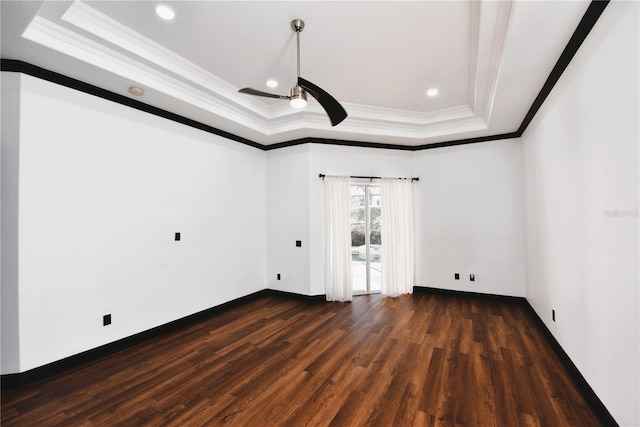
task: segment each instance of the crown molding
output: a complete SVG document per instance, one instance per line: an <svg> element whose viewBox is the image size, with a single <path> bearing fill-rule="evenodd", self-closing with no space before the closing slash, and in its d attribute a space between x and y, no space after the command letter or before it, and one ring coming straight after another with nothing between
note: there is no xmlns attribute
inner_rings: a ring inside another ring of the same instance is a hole
<svg viewBox="0 0 640 427"><path fill-rule="evenodd" d="M263 133L268 132L268 122L258 114L240 114L238 108L223 101L219 98L160 72L112 49L46 19L40 16L36 16L21 36L29 40L72 57L123 77L143 86L167 94L173 98L195 106L203 110Z"/></svg>
<svg viewBox="0 0 640 427"><path fill-rule="evenodd" d="M482 117L488 126L495 99L495 95L499 81L500 70L503 56L503 49L506 39L512 4L511 0L496 2L472 2L472 15L471 26L472 32L471 49L471 59L472 69L470 73L471 84L473 89L469 97L472 109L477 117ZM493 28L493 31L480 31L484 28Z"/></svg>
<svg viewBox="0 0 640 427"><path fill-rule="evenodd" d="M471 8L470 33L470 55L469 62L470 66L469 79L469 92L468 103L472 110L476 110L477 88L476 89L478 70L480 36L480 11L481 3L478 1L473 1L469 3Z"/></svg>
<svg viewBox="0 0 640 427"><path fill-rule="evenodd" d="M511 0L508 1L501 1L497 3L497 12L496 17L495 32L491 50L490 61L490 71L486 85L486 97L480 111L477 113L483 117L485 122L489 123L495 99L502 61L502 55L507 33L512 4Z"/></svg>
<svg viewBox="0 0 640 427"><path fill-rule="evenodd" d="M548 77L543 86L520 125L517 132L522 135L546 99L557 82L560 78L583 43L608 5L610 0L592 0L588 8Z"/></svg>
<svg viewBox="0 0 640 427"><path fill-rule="evenodd" d="M114 45L150 62L197 85L247 109L264 116L266 107L250 102L246 99L237 97L237 88L222 79L180 56L170 50L123 25L81 1L75 1L63 15L61 19Z"/></svg>

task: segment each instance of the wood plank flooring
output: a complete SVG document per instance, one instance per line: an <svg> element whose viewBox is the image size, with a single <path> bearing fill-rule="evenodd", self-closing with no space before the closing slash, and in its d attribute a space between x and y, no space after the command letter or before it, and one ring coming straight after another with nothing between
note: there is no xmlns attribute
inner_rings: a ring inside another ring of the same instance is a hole
<svg viewBox="0 0 640 427"><path fill-rule="evenodd" d="M351 303L306 302L268 295L218 314L198 324L172 332L50 378L2 392L2 426L133 426L137 425L168 426L228 425L246 426L598 426L598 421L571 381L524 306L517 303L439 294L419 293L393 298L360 295Z"/></svg>

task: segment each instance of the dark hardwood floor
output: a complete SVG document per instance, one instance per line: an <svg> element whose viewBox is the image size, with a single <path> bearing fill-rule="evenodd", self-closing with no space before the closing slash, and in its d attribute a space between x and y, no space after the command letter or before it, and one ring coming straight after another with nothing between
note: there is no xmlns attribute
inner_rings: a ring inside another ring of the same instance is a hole
<svg viewBox="0 0 640 427"><path fill-rule="evenodd" d="M515 302L423 293L393 298L377 296L357 296L352 303L307 302L269 295L222 312L202 322L163 335L44 380L2 391L2 426L115 426L148 425L192 426L209 425L262 426L364 426L596 426L600 424L568 376L525 307Z"/></svg>

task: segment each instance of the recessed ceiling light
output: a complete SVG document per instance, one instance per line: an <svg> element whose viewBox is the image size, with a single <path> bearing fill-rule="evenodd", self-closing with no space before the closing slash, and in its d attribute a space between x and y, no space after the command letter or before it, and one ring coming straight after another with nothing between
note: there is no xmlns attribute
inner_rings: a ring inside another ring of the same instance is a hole
<svg viewBox="0 0 640 427"><path fill-rule="evenodd" d="M168 20L173 20L175 16L175 14L173 10L169 7L165 5L160 5L156 7L155 11L157 15L163 19Z"/></svg>
<svg viewBox="0 0 640 427"><path fill-rule="evenodd" d="M274 88L278 86L278 82L276 81L277 80L271 79L266 82L267 87Z"/></svg>
<svg viewBox="0 0 640 427"><path fill-rule="evenodd" d="M437 96L439 92L437 88L432 88L427 91L427 96L432 97Z"/></svg>

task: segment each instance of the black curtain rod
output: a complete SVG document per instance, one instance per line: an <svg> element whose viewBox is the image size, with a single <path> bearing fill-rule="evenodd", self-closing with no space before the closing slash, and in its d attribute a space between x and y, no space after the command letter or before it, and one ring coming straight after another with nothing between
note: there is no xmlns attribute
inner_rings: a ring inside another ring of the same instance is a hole
<svg viewBox="0 0 640 427"><path fill-rule="evenodd" d="M350 176L350 178L359 179L371 179L369 180L378 179L382 179L382 177L372 176ZM419 181L421 179L418 177L413 177L412 179L411 177L411 182L415 181ZM326 175L324 174L319 174L319 178L324 179ZM402 178L400 177L396 179L410 179L408 178Z"/></svg>

